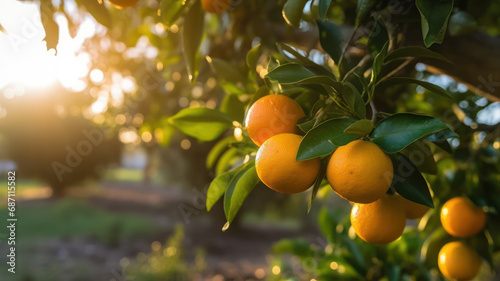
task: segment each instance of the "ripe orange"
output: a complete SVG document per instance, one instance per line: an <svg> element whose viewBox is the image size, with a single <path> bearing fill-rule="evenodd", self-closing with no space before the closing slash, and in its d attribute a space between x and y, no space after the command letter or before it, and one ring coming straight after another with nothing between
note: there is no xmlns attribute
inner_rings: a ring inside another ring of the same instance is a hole
<svg viewBox="0 0 500 281"><path fill-rule="evenodd" d="M256 170L258 175L262 182L272 189L282 193L293 194L305 191L312 185L320 169L320 159L318 158L302 161L296 161L296 157L301 140L300 136L293 134L279 134L268 139L259 149L256 156Z"/></svg>
<svg viewBox="0 0 500 281"><path fill-rule="evenodd" d="M463 197L456 197L449 200L443 205L440 216L443 227L450 235L457 237L464 238L472 236L480 232L484 227L486 223L486 214L482 209L476 206L469 200Z"/></svg>
<svg viewBox="0 0 500 281"><path fill-rule="evenodd" d="M245 124L246 122L247 131L253 142L259 146L272 136L284 133L298 133L298 130L296 126L298 120L306 115L300 105L292 99L283 95L274 94L265 96L256 101L250 108L247 114Z"/></svg>
<svg viewBox="0 0 500 281"><path fill-rule="evenodd" d="M361 204L357 203L353 205L351 212L351 223L356 233L360 238L369 243L380 244L386 244L395 240L401 236L404 230L406 222L406 218L399 200L394 195L384 195L383 197L372 203L366 204Z"/></svg>
<svg viewBox="0 0 500 281"><path fill-rule="evenodd" d="M329 162L326 173L328 181L336 193L344 199L357 203L370 203L375 201L382 197L389 188L393 178L393 165L391 160L378 146L371 142L362 140L355 140L344 146L339 147L333 154Z"/></svg>
<svg viewBox="0 0 500 281"><path fill-rule="evenodd" d="M414 219L421 218L430 208L427 206L416 203L405 198L399 195L397 197L404 209L406 216L407 219Z"/></svg>
<svg viewBox="0 0 500 281"><path fill-rule="evenodd" d="M229 8L231 4L231 0L202 0L202 5L204 10L210 13L215 13L220 14L229 9Z"/></svg>
<svg viewBox="0 0 500 281"><path fill-rule="evenodd" d="M451 280L464 281L473 279L478 273L481 265L481 261L477 253L462 242L450 242L443 246L439 252L438 261L438 266L442 274L447 278Z"/></svg>
<svg viewBox="0 0 500 281"><path fill-rule="evenodd" d="M107 0L118 8L120 9L133 6L137 4L138 0Z"/></svg>

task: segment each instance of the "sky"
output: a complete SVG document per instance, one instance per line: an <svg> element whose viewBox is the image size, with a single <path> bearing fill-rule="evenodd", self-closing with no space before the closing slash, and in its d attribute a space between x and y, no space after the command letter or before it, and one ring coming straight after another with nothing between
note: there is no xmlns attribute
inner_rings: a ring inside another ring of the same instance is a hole
<svg viewBox="0 0 500 281"><path fill-rule="evenodd" d="M82 90L85 86L81 78L87 76L90 65L90 57L85 54L79 54L78 52L84 40L92 36L95 32L96 25L93 19L87 16L83 18L82 23L75 38L70 37L65 17L59 14L55 18L61 29L57 57L54 50L47 51L46 44L43 40L45 34L39 15L39 4L35 2L22 2L14 0L0 0L0 23L6 31L0 34L0 90L11 84L20 84L26 87L40 88L49 86L58 80L65 86L76 91ZM75 14L76 6L72 1L66 5L66 9L69 14ZM6 92L11 95L12 90Z"/></svg>

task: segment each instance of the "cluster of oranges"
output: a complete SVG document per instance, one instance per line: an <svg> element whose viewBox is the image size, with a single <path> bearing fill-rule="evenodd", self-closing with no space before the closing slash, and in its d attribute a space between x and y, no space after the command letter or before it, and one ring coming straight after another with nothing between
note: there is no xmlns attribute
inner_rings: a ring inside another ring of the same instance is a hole
<svg viewBox="0 0 500 281"><path fill-rule="evenodd" d="M486 223L486 213L467 199L463 197L456 197L449 200L443 205L440 215L441 223L446 232L454 237L461 238L469 238L479 233L484 227ZM481 264L481 260L476 252L461 241L455 241L447 244L442 247L439 253L438 260L438 265L441 272L445 277L454 280L471 280L478 274Z"/></svg>
<svg viewBox="0 0 500 281"><path fill-rule="evenodd" d="M386 244L400 237L405 227L407 218L412 219L421 217L429 208L425 206L412 202L398 195L391 195L387 194L393 178L393 165L391 159L376 145L369 141L359 139L337 149L332 155L327 165L326 176L329 183L335 192L344 199L354 203L351 214L352 225L358 236L367 242L378 244ZM302 139L297 128L297 121L305 116L304 110L292 99L283 95L268 95L257 100L250 108L245 121L248 134L252 141L260 147L256 156L256 167L257 173L262 182L275 191L290 194L302 192L310 188L318 175L321 165L319 157L302 161L296 161L296 156Z"/></svg>

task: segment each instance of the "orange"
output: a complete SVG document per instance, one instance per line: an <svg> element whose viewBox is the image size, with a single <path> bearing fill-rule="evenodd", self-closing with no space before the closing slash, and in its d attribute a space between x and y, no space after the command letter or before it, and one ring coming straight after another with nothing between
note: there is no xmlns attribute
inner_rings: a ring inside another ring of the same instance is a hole
<svg viewBox="0 0 500 281"><path fill-rule="evenodd" d="M293 134L281 134L269 138L259 149L256 156L256 170L258 175L262 182L272 189L282 193L293 194L305 191L312 185L320 169L320 159L316 158L303 161L296 161L296 157L301 140L300 136Z"/></svg>
<svg viewBox="0 0 500 281"><path fill-rule="evenodd" d="M386 244L395 240L401 236L404 230L406 222L406 218L399 200L394 195L386 195L372 203L362 204L357 203L353 205L351 212L351 223L357 235L366 242L376 244Z"/></svg>
<svg viewBox="0 0 500 281"><path fill-rule="evenodd" d="M215 13L220 14L229 9L229 8L231 4L231 0L202 0L202 5L204 10L210 13Z"/></svg>
<svg viewBox="0 0 500 281"><path fill-rule="evenodd" d="M344 199L357 203L370 203L375 201L382 197L390 187L393 177L393 165L391 160L378 146L371 142L362 140L355 140L344 146L339 147L333 154L328 164L326 173L328 181L335 192Z"/></svg>
<svg viewBox="0 0 500 281"><path fill-rule="evenodd" d="M456 197L449 200L443 205L440 216L443 227L450 235L462 238L470 237L480 232L484 227L486 223L486 214L482 209L476 206L469 200L463 197Z"/></svg>
<svg viewBox="0 0 500 281"><path fill-rule="evenodd" d="M451 280L464 281L473 279L478 273L481 265L481 261L477 253L462 242L451 242L444 245L439 252L438 261L438 266L442 274L447 278Z"/></svg>
<svg viewBox="0 0 500 281"><path fill-rule="evenodd" d="M138 0L108 0L109 2L113 4L118 8L124 8L133 6L137 4Z"/></svg>
<svg viewBox="0 0 500 281"><path fill-rule="evenodd" d="M430 207L416 203L407 199L402 196L398 195L397 197L404 209L406 216L407 219L414 219L421 218L430 208Z"/></svg>
<svg viewBox="0 0 500 281"><path fill-rule="evenodd" d="M298 130L296 126L298 120L306 115L300 105L292 99L283 95L274 94L265 96L257 100L250 108L247 114L245 124L246 122L247 131L253 142L259 146L272 136L284 133L298 133Z"/></svg>

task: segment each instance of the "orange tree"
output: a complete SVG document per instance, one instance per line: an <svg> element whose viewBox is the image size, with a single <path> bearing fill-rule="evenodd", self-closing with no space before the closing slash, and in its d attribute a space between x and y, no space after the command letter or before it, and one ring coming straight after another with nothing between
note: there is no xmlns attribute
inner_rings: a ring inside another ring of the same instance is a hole
<svg viewBox="0 0 500 281"><path fill-rule="evenodd" d="M338 195L354 203L351 214L325 209L318 214L319 226L328 241L321 246L300 240L279 242L273 250L277 253L292 253L301 260L301 267L288 267L281 259L273 272L277 278L368 280L443 279L465 280L476 276L481 258L487 262L482 271L486 277L500 246L499 216L499 134L494 115L498 108L493 102L499 100L497 39L500 8L498 1L372 1L289 0L277 1L200 1L140 1L131 8L124 8L134 1L123 1L118 10L93 0L79 0L77 4L110 30L104 37L134 48L143 37L158 51L150 60L160 77L152 88L145 87L146 96L154 101L158 93L182 91L187 103L176 113L165 103L149 103L148 120L140 129L156 133L154 137L167 146L175 130L203 142L214 142L205 164L217 174L208 189L206 205L209 211L221 198L227 222L222 229L229 227L250 192L261 182L280 192L295 193L310 188L310 208L319 191L333 189ZM473 220L476 231L462 235L448 229L465 209L454 215L443 204L453 197L461 197L484 223ZM45 23L48 47L55 47L57 39L56 27L51 15L59 10L48 1L40 1ZM406 220L421 217L417 227L405 227ZM136 78L137 86L151 86L151 79ZM96 44L88 44L87 49L94 50Z"/></svg>

